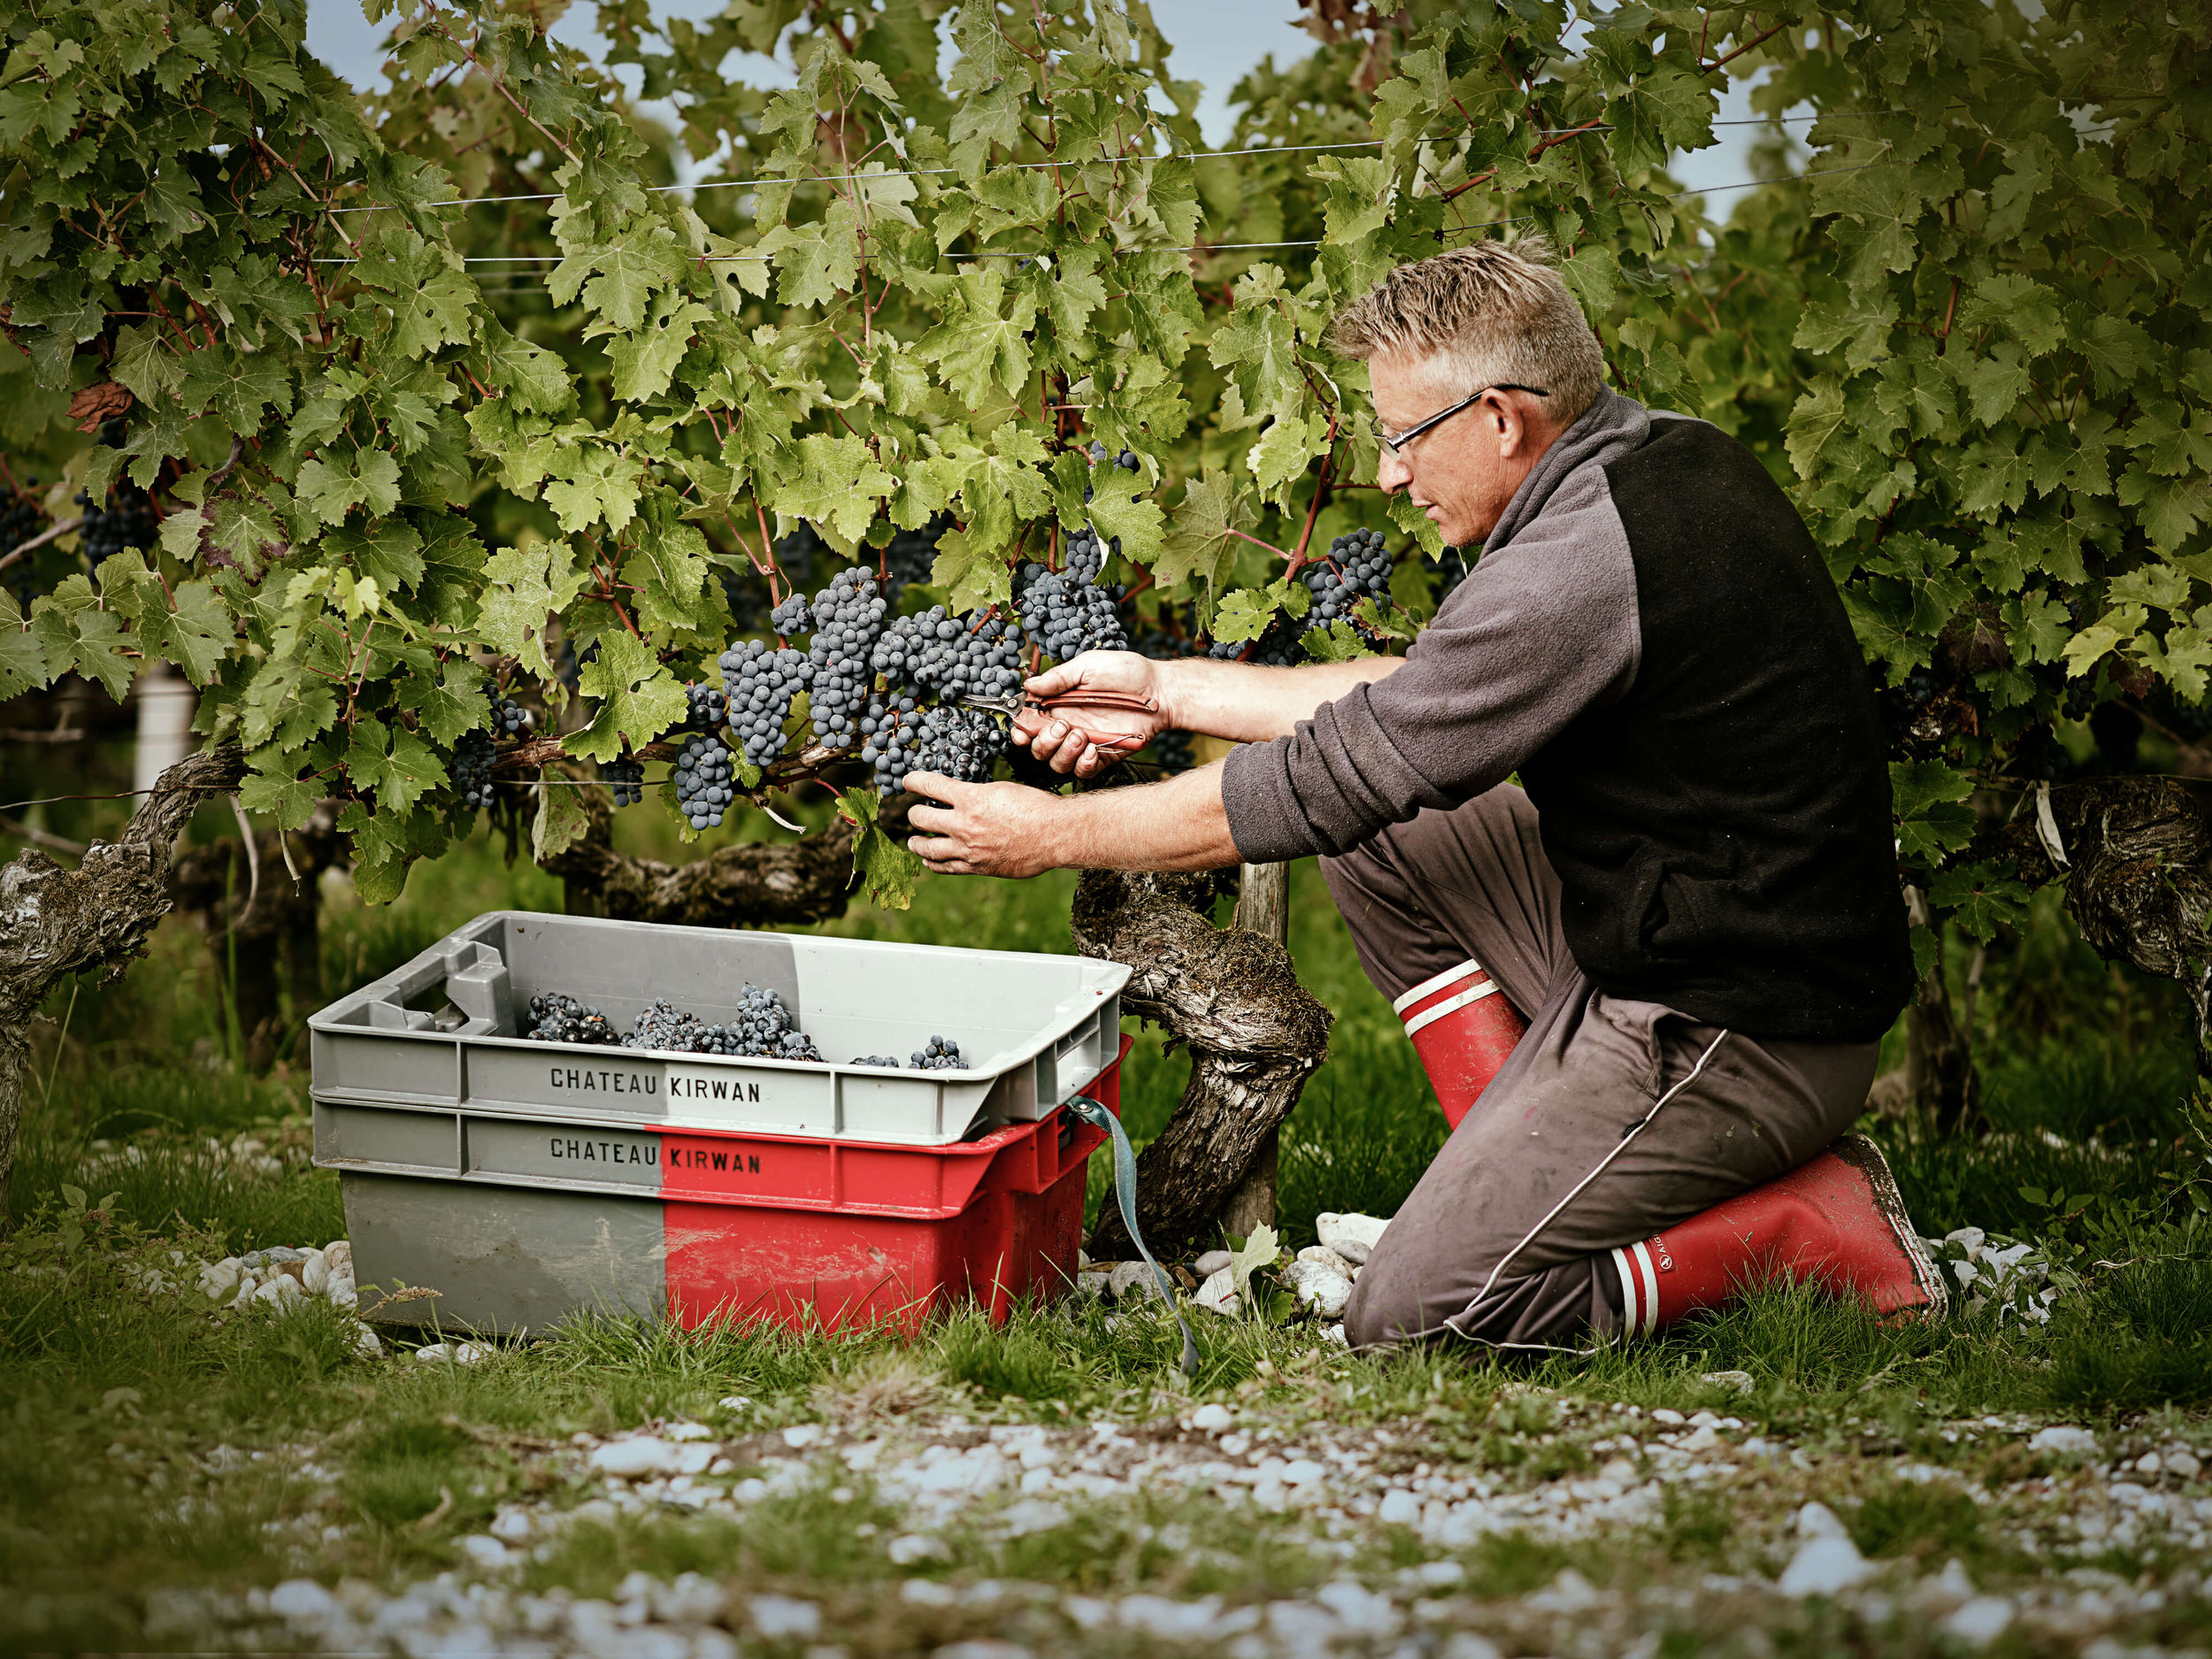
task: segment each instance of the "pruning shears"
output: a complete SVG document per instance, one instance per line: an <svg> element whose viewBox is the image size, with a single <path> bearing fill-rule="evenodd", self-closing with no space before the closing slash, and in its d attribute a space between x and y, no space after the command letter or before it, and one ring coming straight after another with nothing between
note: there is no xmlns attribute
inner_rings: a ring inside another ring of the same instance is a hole
<svg viewBox="0 0 2212 1659"><path fill-rule="evenodd" d="M1150 713L1157 711L1157 703L1151 698L1108 690L1100 689L1066 693L1041 699L1025 693L995 696L966 694L958 699L962 704L1012 718L1025 711L1058 714L1061 710L1078 705ZM1141 749L1148 740L1137 734L1093 732L1062 714L1061 718L1091 746L1103 752L1126 754Z"/></svg>

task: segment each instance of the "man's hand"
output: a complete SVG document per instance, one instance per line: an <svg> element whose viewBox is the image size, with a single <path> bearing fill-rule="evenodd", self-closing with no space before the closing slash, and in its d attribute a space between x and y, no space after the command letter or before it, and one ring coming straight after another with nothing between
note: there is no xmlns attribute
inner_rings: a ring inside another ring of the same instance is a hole
<svg viewBox="0 0 2212 1659"><path fill-rule="evenodd" d="M1117 757L1099 750L1084 733L1134 735L1148 741L1170 726L1158 706L1163 700L1158 664L1131 651L1088 651L1025 682L1025 689L1033 698L1066 698L1063 707L1050 711L1025 710L1013 718L1013 733L1035 757L1060 772L1090 778ZM1156 707L1153 712L1082 703L1082 692L1094 690L1150 699Z"/></svg>
<svg viewBox="0 0 2212 1659"><path fill-rule="evenodd" d="M1013 782L969 783L931 772L907 773L902 786L913 794L944 805L916 805L908 810L909 824L920 832L910 838L909 846L933 872L1027 878L1060 866L1049 835L1064 805L1060 796Z"/></svg>

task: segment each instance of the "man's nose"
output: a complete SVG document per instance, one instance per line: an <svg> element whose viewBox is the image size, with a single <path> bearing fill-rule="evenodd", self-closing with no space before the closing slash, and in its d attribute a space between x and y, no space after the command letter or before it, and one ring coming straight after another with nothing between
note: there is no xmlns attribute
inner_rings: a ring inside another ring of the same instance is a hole
<svg viewBox="0 0 2212 1659"><path fill-rule="evenodd" d="M1380 451L1378 470L1378 485L1386 494L1394 493L1409 485L1412 475L1410 468L1398 454L1385 445Z"/></svg>

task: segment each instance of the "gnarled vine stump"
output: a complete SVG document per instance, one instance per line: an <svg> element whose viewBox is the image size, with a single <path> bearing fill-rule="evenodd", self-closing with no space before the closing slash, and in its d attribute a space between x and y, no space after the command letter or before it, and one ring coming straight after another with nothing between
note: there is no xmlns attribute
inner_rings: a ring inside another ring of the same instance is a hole
<svg viewBox="0 0 2212 1659"><path fill-rule="evenodd" d="M1209 916L1220 887L1215 875L1142 874L1088 871L1079 882L1071 918L1075 942L1083 954L1130 964L1133 971L1123 998L1125 1010L1160 1023L1189 1050L1193 1068L1181 1101L1167 1125L1139 1156L1136 1204L1140 1228L1156 1254L1205 1241L1228 1196L1246 1177L1263 1143L1294 1107L1306 1081L1325 1058L1332 1014L1299 984L1285 949L1255 932L1215 929ZM1102 1259L1134 1255L1118 1210L1108 1210L1093 1235L1090 1252Z"/></svg>
<svg viewBox="0 0 2212 1659"><path fill-rule="evenodd" d="M540 867L597 896L606 916L618 919L709 927L802 926L841 916L848 908L853 880L854 827L841 820L795 841L723 845L685 864L671 864L620 852L611 843L611 808L603 790L588 788L577 791L585 823L573 841L538 856ZM887 816L887 824L895 833L897 819Z"/></svg>
<svg viewBox="0 0 2212 1659"><path fill-rule="evenodd" d="M245 770L243 752L235 745L224 745L170 767L136 812L117 843L93 842L74 872L33 848L0 870L0 1218L4 1218L5 1194L21 1112L23 1077L30 1024L50 989L68 975L105 969L112 978L130 957L141 953L156 924L172 907L169 875L172 844L203 800L236 789Z"/></svg>
<svg viewBox="0 0 2212 1659"><path fill-rule="evenodd" d="M2194 1010L2199 1071L2212 1076L2212 819L2207 819L2205 787L2163 777L2120 776L2088 779L2052 787L2049 804L2069 879L2064 905L2089 944L2108 960L2124 960L2143 972L2176 979L2186 991ZM2039 885L2060 872L2036 828L2037 815L2032 803L2014 821L1974 848L1976 854L2009 856L2021 879Z"/></svg>

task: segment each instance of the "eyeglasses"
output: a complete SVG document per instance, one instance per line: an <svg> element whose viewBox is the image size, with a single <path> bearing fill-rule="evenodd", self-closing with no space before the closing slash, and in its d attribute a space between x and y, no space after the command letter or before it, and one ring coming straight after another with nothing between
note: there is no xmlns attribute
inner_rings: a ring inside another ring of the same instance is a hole
<svg viewBox="0 0 2212 1659"><path fill-rule="evenodd" d="M1394 434L1386 430L1379 419L1370 419L1371 429L1382 446L1394 453L1401 450L1415 439L1473 405L1490 392L1498 390L1518 391L1540 397L1547 397L1551 395L1548 390L1514 383L1498 383L1484 388L1447 408Z"/></svg>

